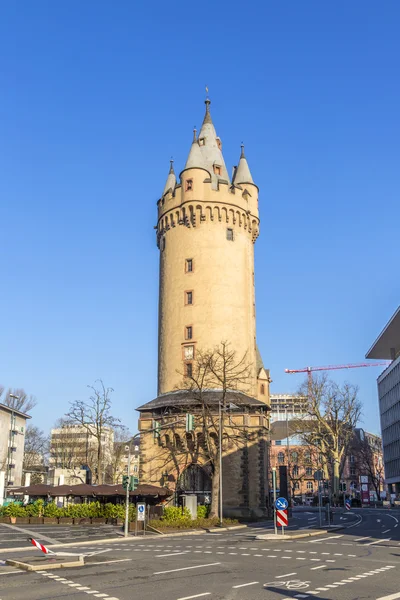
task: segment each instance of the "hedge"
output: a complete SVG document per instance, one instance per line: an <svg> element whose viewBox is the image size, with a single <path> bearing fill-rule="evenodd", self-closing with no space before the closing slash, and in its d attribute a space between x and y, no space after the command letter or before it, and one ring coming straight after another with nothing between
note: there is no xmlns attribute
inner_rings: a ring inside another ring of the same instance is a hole
<svg viewBox="0 0 400 600"><path fill-rule="evenodd" d="M112 518L125 519L125 504L120 504L116 505L111 503L101 504L98 501L85 504L71 504L65 507L58 507L53 501L45 504L43 500L38 500L25 506L17 502L13 502L6 506L0 506L0 516L24 517L28 516L40 516L56 518L62 517L81 518ZM129 520L133 522L136 518L136 507L130 503L129 508Z"/></svg>

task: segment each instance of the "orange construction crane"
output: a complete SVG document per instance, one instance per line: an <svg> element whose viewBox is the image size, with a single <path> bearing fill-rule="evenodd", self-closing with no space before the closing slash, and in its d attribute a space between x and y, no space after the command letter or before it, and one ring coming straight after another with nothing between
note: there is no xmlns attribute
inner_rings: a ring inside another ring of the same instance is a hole
<svg viewBox="0 0 400 600"><path fill-rule="evenodd" d="M361 363L341 365L331 365L320 367L306 367L302 369L293 370L291 369L285 369L285 373L293 374L296 373L307 373L309 388L312 381L312 372L317 371L337 370L344 369L360 368L365 367L383 366L387 366L391 361L384 361L386 362L368 363Z"/></svg>

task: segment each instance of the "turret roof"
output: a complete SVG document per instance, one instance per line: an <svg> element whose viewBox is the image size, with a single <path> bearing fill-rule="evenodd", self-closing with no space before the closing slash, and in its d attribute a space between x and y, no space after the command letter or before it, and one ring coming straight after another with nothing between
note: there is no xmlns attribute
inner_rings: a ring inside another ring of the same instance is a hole
<svg viewBox="0 0 400 600"><path fill-rule="evenodd" d="M170 190L174 190L174 189L176 185L176 178L173 166L173 161L171 158L169 172L164 189L162 196L163 196Z"/></svg>
<svg viewBox="0 0 400 600"><path fill-rule="evenodd" d="M250 183L254 184L250 170L244 152L244 146L242 143L241 148L241 154L239 163L237 169L236 168L233 184L238 185L245 183Z"/></svg>
<svg viewBox="0 0 400 600"><path fill-rule="evenodd" d="M223 180L229 183L230 181L221 149L221 143L216 133L212 120L209 108L210 100L207 98L205 102L206 106L206 111L202 126L197 140L194 138L187 162L184 169L197 167L206 169L211 175L213 187L216 187L218 180ZM221 173L216 173L215 167L219 167Z"/></svg>

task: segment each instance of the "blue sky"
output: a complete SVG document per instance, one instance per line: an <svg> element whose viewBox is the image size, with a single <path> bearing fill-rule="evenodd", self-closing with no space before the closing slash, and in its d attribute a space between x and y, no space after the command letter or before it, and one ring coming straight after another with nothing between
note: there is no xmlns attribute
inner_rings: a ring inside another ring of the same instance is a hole
<svg viewBox="0 0 400 600"><path fill-rule="evenodd" d="M158 251L155 244L156 202L162 191L172 154L179 172L190 148L193 126L202 124L205 84L209 86L212 113L228 167L237 164L242 139L254 179L260 188L261 234L256 244L257 330L259 347L273 377L272 392L293 393L303 379L284 374L285 368L363 361L368 349L399 303L399 166L400 153L399 2L248 2L108 2L101 0L61 2L42 1L3 4L0 25L1 85L0 106L0 216L2 228L0 313L1 317L0 384L25 388L40 400L33 414L35 424L47 430L68 408L68 401L88 396L86 385L100 377L114 389L114 412L135 432L137 420L135 408L156 395ZM358 383L364 407L364 427L379 431L376 385L377 368L334 372L335 380Z"/></svg>

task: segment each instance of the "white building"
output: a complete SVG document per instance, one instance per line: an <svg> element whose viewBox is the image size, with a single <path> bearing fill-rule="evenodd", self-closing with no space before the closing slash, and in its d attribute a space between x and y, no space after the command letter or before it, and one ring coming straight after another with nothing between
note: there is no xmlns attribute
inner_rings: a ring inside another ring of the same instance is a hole
<svg viewBox="0 0 400 600"><path fill-rule="evenodd" d="M99 466L97 453L98 443L96 436L90 433L85 427L77 425L64 425L63 427L51 429L51 435L49 465L49 474L56 484L58 479L61 477L65 483L80 483L82 478L82 471L86 475L87 466L91 471L93 484L98 479L97 474L99 468L101 469L103 482L107 471L112 461L114 448L114 432L110 427L105 427L101 436L101 442L102 456L101 463Z"/></svg>
<svg viewBox="0 0 400 600"><path fill-rule="evenodd" d="M6 405L0 404L0 506L5 499L7 487L22 485L22 475L26 422L31 417Z"/></svg>
<svg viewBox="0 0 400 600"><path fill-rule="evenodd" d="M396 494L400 494L400 307L399 307L365 356L370 359L385 359L393 361L377 379L383 450L385 470L385 480L389 487L389 491Z"/></svg>

